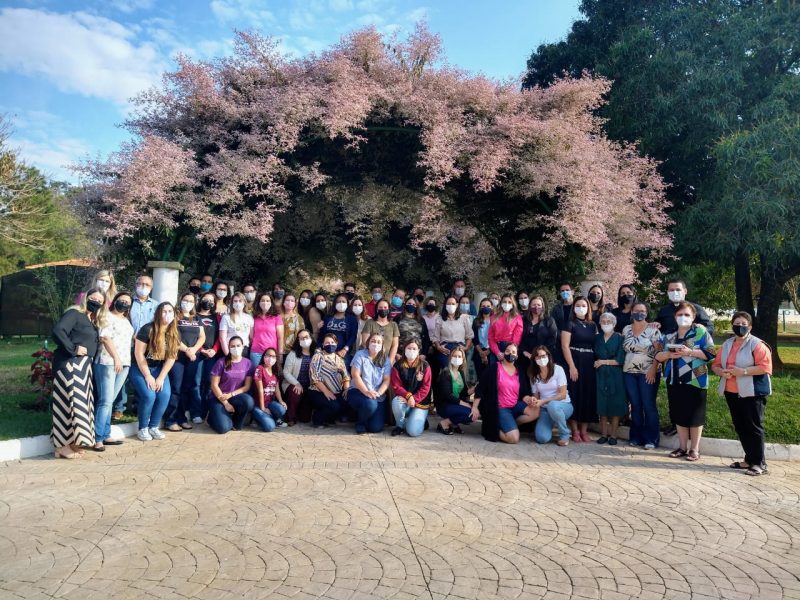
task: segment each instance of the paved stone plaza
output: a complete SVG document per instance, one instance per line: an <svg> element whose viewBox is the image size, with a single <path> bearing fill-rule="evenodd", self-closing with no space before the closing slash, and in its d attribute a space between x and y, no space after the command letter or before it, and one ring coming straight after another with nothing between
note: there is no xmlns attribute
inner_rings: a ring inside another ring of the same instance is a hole
<svg viewBox="0 0 800 600"><path fill-rule="evenodd" d="M484 442L474 427L464 435L447 437L427 431L420 439L379 435L356 436L349 425L315 432L304 425L267 434L249 430L218 437L203 426L187 433L170 433L165 441L144 443L129 439L123 446L77 460L32 459L0 466L0 598L295 598L670 598L800 598L800 464L772 462L770 476L753 479L727 468L727 460L705 457L697 465L668 458L665 453L584 444L561 448L524 443L516 447Z"/></svg>

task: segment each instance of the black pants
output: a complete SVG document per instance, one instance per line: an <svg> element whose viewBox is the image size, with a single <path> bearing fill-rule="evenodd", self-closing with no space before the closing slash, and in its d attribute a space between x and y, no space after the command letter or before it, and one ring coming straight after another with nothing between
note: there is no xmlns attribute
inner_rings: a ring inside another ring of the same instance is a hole
<svg viewBox="0 0 800 600"><path fill-rule="evenodd" d="M731 414L734 427L744 450L744 461L750 465L766 467L765 456L765 436L763 424L766 401L766 396L742 398L736 394L725 391L725 397Z"/></svg>

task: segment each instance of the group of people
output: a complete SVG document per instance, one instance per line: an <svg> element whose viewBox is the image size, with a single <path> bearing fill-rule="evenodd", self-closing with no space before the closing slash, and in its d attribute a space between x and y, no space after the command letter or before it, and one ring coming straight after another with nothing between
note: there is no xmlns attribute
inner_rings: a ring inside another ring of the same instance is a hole
<svg viewBox="0 0 800 600"><path fill-rule="evenodd" d="M122 441L110 438L111 419L125 411L127 380L135 392L139 424L138 438L143 441L163 439L162 422L167 431L182 431L204 422L220 434L253 425L266 432L301 422L320 428L351 420L357 434L381 432L388 422L392 435L420 436L428 426L428 414L434 411L441 418L435 430L446 435L463 433L462 426L479 421L486 440L518 443L521 428L531 430L537 443L550 443L555 429L558 446L589 442L588 425L600 421L599 444L616 445L620 419L630 417L629 445L650 449L659 447L660 433L656 397L661 378L665 380L671 420L681 443L669 456L698 461L706 409L709 368L720 376L719 394L725 397L746 456L730 466L756 476L765 472L763 416L766 398L771 392L771 354L768 345L751 335L752 317L740 311L732 315L733 336L715 351L711 321L701 306L687 300L686 283L673 279L667 286L668 301L651 320L651 308L637 296L634 285L621 285L614 302L607 301L602 285L593 285L583 297L568 283L557 286L557 301L550 310L544 295L524 292L497 294L473 300L461 278L441 300L419 286L413 290L372 288L369 297L362 297L352 282L333 295L306 289L297 294L276 283L267 291L247 282L240 291L207 275L191 279L175 305L151 298L153 283L148 274L137 277L133 292L118 290L111 271L98 271L89 288L55 325L53 436L56 457L77 458L88 448L99 451Z"/></svg>

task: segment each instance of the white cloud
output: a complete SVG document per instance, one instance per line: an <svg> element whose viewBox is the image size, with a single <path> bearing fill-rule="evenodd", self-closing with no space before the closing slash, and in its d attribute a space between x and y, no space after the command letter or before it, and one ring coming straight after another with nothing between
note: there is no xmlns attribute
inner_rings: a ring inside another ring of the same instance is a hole
<svg viewBox="0 0 800 600"><path fill-rule="evenodd" d="M219 21L225 23L246 24L261 28L265 28L275 22L274 14L266 8L267 4L266 0L212 0L210 6L212 11Z"/></svg>
<svg viewBox="0 0 800 600"><path fill-rule="evenodd" d="M130 13L142 10L146 10L151 8L155 5L155 0L109 0L107 5L123 13Z"/></svg>
<svg viewBox="0 0 800 600"><path fill-rule="evenodd" d="M133 31L119 23L109 19L81 12L65 14L56 14L40 10L12 9L0 9L0 70L18 72L47 79L63 92L99 97L124 105L130 97L158 82L160 74L166 67L156 46L150 42L138 42Z"/></svg>
<svg viewBox="0 0 800 600"><path fill-rule="evenodd" d="M329 0L329 5L331 9L338 12L342 12L351 10L354 8L354 4L353 0Z"/></svg>
<svg viewBox="0 0 800 600"><path fill-rule="evenodd" d="M89 155L90 149L83 140L72 138L50 138L45 143L24 138L12 137L9 141L9 146L17 151L20 158L25 162L38 168L44 175L53 179L72 183L76 183L78 179L77 175L69 169L69 166L75 164Z"/></svg>
<svg viewBox="0 0 800 600"><path fill-rule="evenodd" d="M425 7L418 7L410 12L408 15L408 20L415 22L427 20L428 14L428 9Z"/></svg>

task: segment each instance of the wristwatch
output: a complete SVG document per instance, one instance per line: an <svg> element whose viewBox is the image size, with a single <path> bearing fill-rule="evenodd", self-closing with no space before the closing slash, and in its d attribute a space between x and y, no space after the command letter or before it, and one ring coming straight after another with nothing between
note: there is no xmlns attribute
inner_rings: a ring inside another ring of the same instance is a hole
<svg viewBox="0 0 800 600"><path fill-rule="evenodd" d="M747 368L744 368L743 373L746 377L747 373L748 375Z"/></svg>

